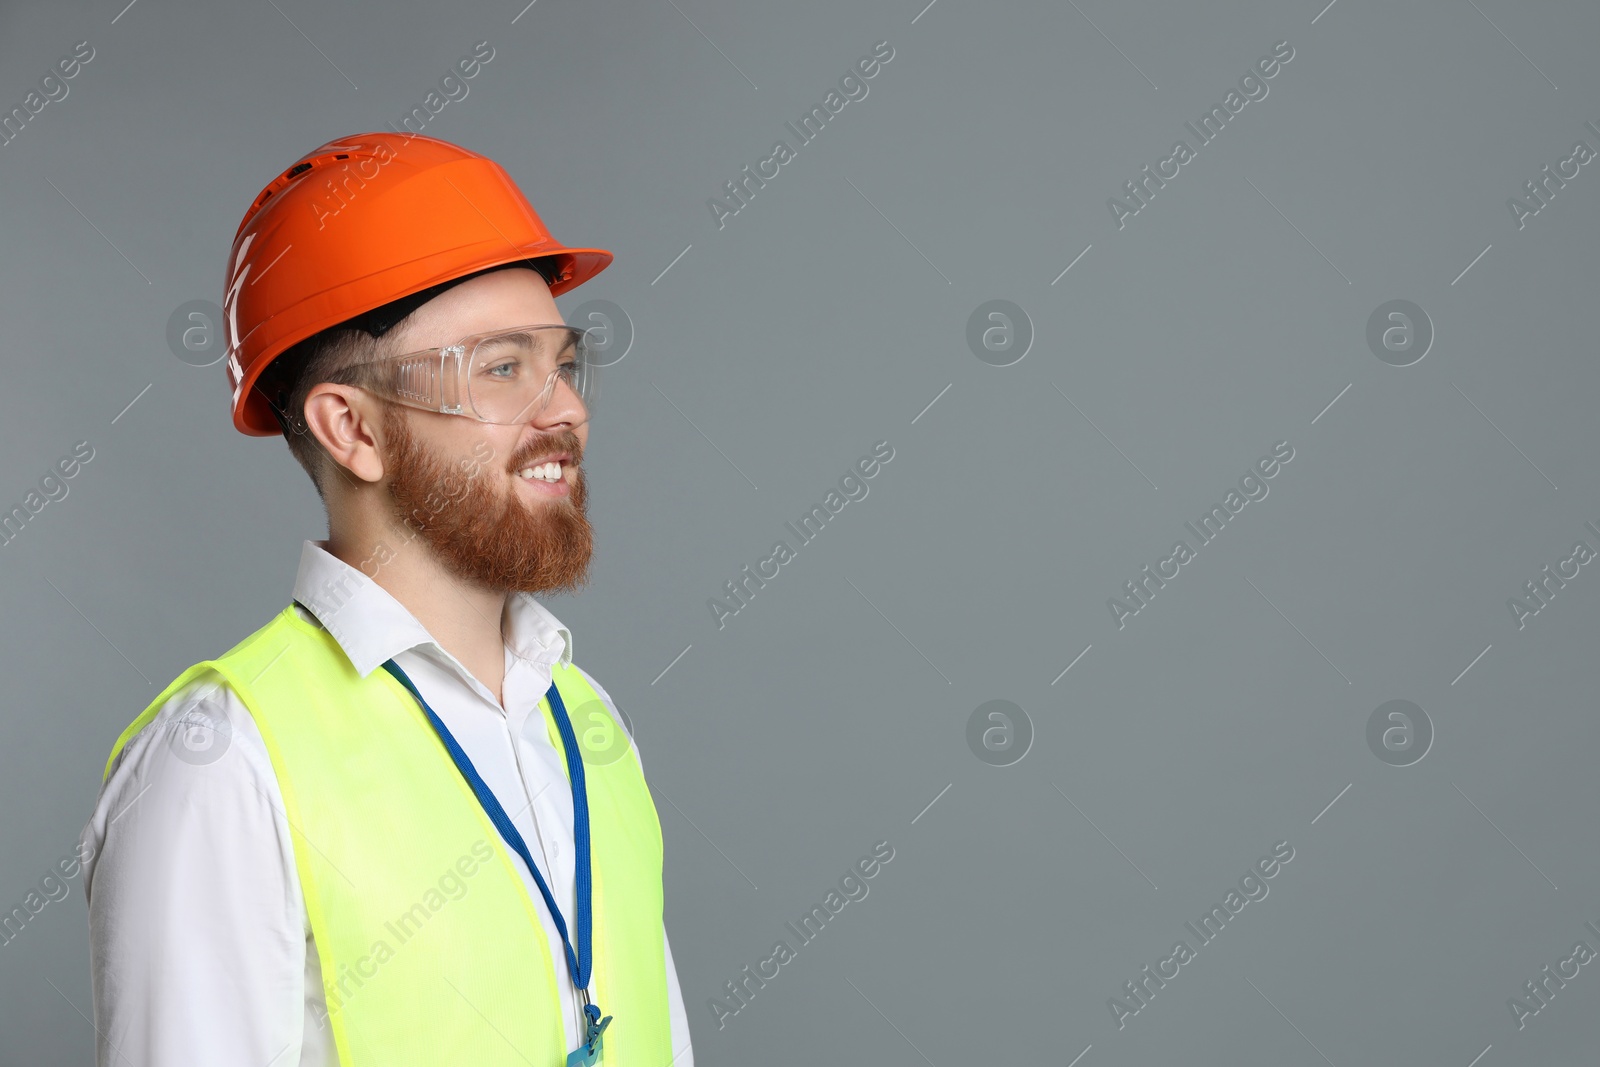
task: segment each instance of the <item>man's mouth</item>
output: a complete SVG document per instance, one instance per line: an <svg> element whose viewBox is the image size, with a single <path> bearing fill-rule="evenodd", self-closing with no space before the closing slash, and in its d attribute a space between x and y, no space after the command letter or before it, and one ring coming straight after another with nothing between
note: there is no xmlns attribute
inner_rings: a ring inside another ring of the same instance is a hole
<svg viewBox="0 0 1600 1067"><path fill-rule="evenodd" d="M562 463L554 460L544 463L524 468L518 472L520 477L526 480L553 482L559 481L563 478L564 469Z"/></svg>
<svg viewBox="0 0 1600 1067"><path fill-rule="evenodd" d="M546 456L535 462L525 465L516 472L525 480L548 482L558 482L562 480L566 467L571 466L571 456L565 452Z"/></svg>

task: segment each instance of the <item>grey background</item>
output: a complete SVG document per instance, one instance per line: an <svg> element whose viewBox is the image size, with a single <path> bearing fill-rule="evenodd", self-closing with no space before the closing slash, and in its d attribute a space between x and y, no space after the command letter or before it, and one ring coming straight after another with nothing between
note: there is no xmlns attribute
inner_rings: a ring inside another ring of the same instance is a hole
<svg viewBox="0 0 1600 1067"><path fill-rule="evenodd" d="M218 301L233 228L257 191L303 152L335 136L396 124L479 39L496 57L425 130L503 162L560 240L614 250L615 264L560 305L604 297L626 309L638 340L605 381L587 456L598 541L591 589L549 604L574 631L576 654L633 719L667 839L667 916L700 1063L959 1063L1566 1064L1594 1058L1600 978L1587 966L1519 1033L1506 1002L1600 923L1594 775L1597 590L1588 566L1520 631L1505 602L1600 523L1592 414L1599 165L1591 163L1519 231L1505 202L1600 122L1600 7L1574 2L991 4L536 3L204 5L118 2L0 7L0 105L8 109L83 38L97 55L0 156L0 308L8 379L0 394L0 501L10 508L80 439L96 456L0 555L7 710L0 720L0 910L9 910L74 843L116 734L182 668L227 648L287 601L302 540L325 533L315 492L282 445L232 430L222 365L193 368L167 350L167 316L186 300ZM82 1063L93 1057L85 909L78 882L0 951L4 1063ZM869 488L719 631L706 604L880 439L896 450ZM1120 231L1105 203L1282 39L1296 51L1269 87ZM1105 604L1280 440L1296 451L1269 487L1120 631ZM1107 1004L1279 840L1296 851L1269 888L1120 1030ZM895 49L869 88L719 231L706 204L883 39ZM722 1030L708 1004L881 839L895 859ZM1397 369L1367 348L1367 317L1393 298L1419 303L1437 332L1426 358ZM1018 303L1037 335L1022 361L997 369L967 348L967 317L991 298ZM1372 710L1394 698L1420 704L1437 734L1420 763L1388 766L1364 740ZM997 768L968 750L968 716L994 698L1017 702L1035 733L1023 760Z"/></svg>

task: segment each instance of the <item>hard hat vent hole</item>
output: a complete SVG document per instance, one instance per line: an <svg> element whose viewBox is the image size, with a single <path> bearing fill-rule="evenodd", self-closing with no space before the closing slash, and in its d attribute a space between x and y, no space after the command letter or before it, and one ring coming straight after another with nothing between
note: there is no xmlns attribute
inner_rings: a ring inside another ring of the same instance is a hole
<svg viewBox="0 0 1600 1067"><path fill-rule="evenodd" d="M312 168L312 164L308 162L303 162L290 169L286 175L287 178L293 178L306 171Z"/></svg>
<svg viewBox="0 0 1600 1067"><path fill-rule="evenodd" d="M340 159L340 160L349 158L347 154L340 154L335 156L335 159Z"/></svg>

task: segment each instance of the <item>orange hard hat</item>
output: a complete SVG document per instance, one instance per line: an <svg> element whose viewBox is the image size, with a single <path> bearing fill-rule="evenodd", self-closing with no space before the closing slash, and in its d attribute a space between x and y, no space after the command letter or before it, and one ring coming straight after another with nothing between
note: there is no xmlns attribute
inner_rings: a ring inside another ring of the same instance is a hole
<svg viewBox="0 0 1600 1067"><path fill-rule="evenodd" d="M420 135L374 132L340 138L309 152L265 187L248 209L236 233L228 263L223 319L234 426L249 436L273 436L282 432L271 406L256 384L266 366L291 346L323 330L398 299L490 267L547 256L557 257L550 293L557 296L594 276L613 260L609 250L567 247L556 241L506 171L491 159L438 139Z"/></svg>

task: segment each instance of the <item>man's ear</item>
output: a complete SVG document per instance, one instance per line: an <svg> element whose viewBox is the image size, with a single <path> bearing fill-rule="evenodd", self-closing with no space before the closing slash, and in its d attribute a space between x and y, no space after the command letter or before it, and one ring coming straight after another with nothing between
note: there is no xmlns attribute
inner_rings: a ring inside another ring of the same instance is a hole
<svg viewBox="0 0 1600 1067"><path fill-rule="evenodd" d="M384 475L378 403L369 394L356 387L333 383L319 383L309 391L304 408L304 417L308 428L334 462L364 482L377 483Z"/></svg>

